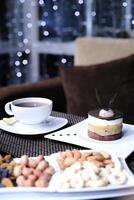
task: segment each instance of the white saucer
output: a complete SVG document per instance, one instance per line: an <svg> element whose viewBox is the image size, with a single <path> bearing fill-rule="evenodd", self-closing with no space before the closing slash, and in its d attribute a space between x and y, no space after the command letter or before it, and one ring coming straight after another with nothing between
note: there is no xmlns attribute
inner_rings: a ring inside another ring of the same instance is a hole
<svg viewBox="0 0 134 200"><path fill-rule="evenodd" d="M50 132L51 132L58 129L62 127L68 123L68 120L64 118L55 117L49 116L49 118L45 122L38 124L33 125L29 125L23 124L19 122L17 122L13 124L8 124L6 123L2 120L0 120L0 127L1 129L9 132L18 134L23 135L31 135L44 134Z"/></svg>

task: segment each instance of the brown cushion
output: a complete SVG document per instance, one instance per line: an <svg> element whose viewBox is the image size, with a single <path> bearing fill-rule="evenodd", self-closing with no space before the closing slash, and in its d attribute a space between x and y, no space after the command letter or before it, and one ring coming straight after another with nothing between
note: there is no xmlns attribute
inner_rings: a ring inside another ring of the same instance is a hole
<svg viewBox="0 0 134 200"><path fill-rule="evenodd" d="M67 109L68 113L70 113L84 116L88 116L88 111L102 107L109 107L118 109L124 113L124 122L129 123L134 123L134 55L113 61L101 64L94 65L85 67L68 67L60 66L60 72L61 78L67 101Z"/></svg>

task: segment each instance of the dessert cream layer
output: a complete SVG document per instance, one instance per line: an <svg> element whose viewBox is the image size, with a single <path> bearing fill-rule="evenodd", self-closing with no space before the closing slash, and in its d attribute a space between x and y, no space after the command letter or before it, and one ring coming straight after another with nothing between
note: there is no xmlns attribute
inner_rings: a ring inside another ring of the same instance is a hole
<svg viewBox="0 0 134 200"><path fill-rule="evenodd" d="M123 119L121 118L113 120L109 120L101 119L91 116L88 116L88 131L94 132L95 133L101 136L112 135L114 135L120 133L122 130L122 125Z"/></svg>

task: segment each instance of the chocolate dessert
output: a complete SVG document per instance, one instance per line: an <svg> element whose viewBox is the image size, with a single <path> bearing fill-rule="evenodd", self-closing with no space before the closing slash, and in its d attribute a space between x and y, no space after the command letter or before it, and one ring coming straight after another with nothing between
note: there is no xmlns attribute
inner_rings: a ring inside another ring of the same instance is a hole
<svg viewBox="0 0 134 200"><path fill-rule="evenodd" d="M106 141L110 141L118 139L122 137L122 131L123 115L122 113L116 110L108 109L102 109L100 110L96 110L89 112L88 117L88 135L89 137L97 140Z"/></svg>

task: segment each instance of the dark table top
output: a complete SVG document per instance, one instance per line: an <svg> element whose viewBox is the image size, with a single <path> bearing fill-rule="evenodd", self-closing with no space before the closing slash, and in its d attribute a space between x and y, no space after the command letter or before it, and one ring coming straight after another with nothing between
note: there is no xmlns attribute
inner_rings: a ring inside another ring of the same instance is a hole
<svg viewBox="0 0 134 200"><path fill-rule="evenodd" d="M15 157L20 157L25 154L32 157L33 156L37 156L41 154L46 156L59 151L63 151L67 149L86 149L86 148L75 145L57 141L52 140L45 138L44 139L44 134L38 135L20 135L12 133L7 132L3 130L0 130L0 151L2 152L6 152L10 154ZM79 122L85 119L84 117L77 116L75 115L58 112L54 112L53 110L52 115L52 116L61 117L68 119L68 124L63 128L70 126ZM134 152L127 158L126 162L127 160L128 165L133 172L134 174Z"/></svg>
<svg viewBox="0 0 134 200"><path fill-rule="evenodd" d="M78 146L65 143L51 140L46 138L44 138L44 134L36 135L20 135L12 133L2 130L0 130L0 149L2 152L6 152L10 154L15 157L19 157L22 155L26 154L30 156L36 156L41 154L44 155L49 155L55 152L67 150L65 149L75 149L73 148L82 149L86 149L83 147L78 147ZM68 124L63 128L73 125L85 119L82 117L76 116L71 114L67 114L58 112L52 112L52 116L61 117L68 119Z"/></svg>
<svg viewBox="0 0 134 200"><path fill-rule="evenodd" d="M44 155L49 155L56 152L61 151L63 151L67 149L86 149L86 148L75 145L57 141L52 140L45 138L44 139L44 134L38 135L20 135L12 133L7 132L3 130L0 130L0 150L3 154L3 152L10 154L15 157L21 157L21 155L28 154L26 155L33 156L37 156L41 154ZM84 117L77 116L75 115L62 113L53 111L52 114L52 116L61 117L68 119L68 124L63 128L70 126L79 122L85 119ZM129 167L134 174L134 151L126 160ZM123 200L134 198L134 196L129 196L129 198L127 197L120 197L116 199Z"/></svg>

